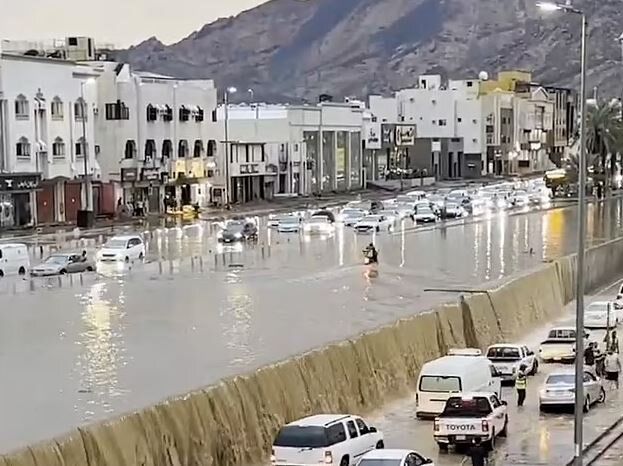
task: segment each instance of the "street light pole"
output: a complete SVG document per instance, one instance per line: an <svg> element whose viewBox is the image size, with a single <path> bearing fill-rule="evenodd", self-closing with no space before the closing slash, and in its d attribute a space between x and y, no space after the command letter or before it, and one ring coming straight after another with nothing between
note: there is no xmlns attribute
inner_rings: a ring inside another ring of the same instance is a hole
<svg viewBox="0 0 623 466"><path fill-rule="evenodd" d="M82 132L82 140L81 149L83 157L84 180L83 185L85 196L85 206L87 211L93 211L93 201L92 182L88 170L87 152L88 148L86 140L87 135L86 126L86 120L88 112L88 107L84 95L84 88L85 82L81 82L81 90Z"/></svg>
<svg viewBox="0 0 623 466"><path fill-rule="evenodd" d="M231 196L230 192L231 186L229 170L230 159L229 152L230 154L229 141L229 114L228 110L229 102L229 95L234 93L238 90L234 87L229 87L225 89L224 98L224 111L225 125L224 129L225 145L225 177L226 195L225 199L226 205L230 205Z"/></svg>

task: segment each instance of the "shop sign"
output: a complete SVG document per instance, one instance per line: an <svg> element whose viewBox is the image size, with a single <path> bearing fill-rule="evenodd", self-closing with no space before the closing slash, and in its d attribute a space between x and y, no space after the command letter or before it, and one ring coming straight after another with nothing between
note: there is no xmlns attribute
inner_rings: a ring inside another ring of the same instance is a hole
<svg viewBox="0 0 623 466"><path fill-rule="evenodd" d="M365 132L366 149L381 149L381 124L379 123L371 122L366 124Z"/></svg>
<svg viewBox="0 0 623 466"><path fill-rule="evenodd" d="M0 191L11 191L30 190L34 190L39 188L40 180L40 175L0 175Z"/></svg>
<svg viewBox="0 0 623 466"><path fill-rule="evenodd" d="M395 126L390 124L382 124L381 129L382 138L381 140L383 145L385 146L394 144L394 132Z"/></svg>
<svg viewBox="0 0 623 466"><path fill-rule="evenodd" d="M416 127L413 125L398 125L396 128L396 146L411 146L415 144L416 132Z"/></svg>
<svg viewBox="0 0 623 466"><path fill-rule="evenodd" d="M143 168L142 171L142 179L146 181L159 181L161 178L161 173L159 168Z"/></svg>
<svg viewBox="0 0 623 466"><path fill-rule="evenodd" d="M132 182L137 181L138 177L138 172L137 168L122 168L121 171L121 181L124 182L122 181Z"/></svg>

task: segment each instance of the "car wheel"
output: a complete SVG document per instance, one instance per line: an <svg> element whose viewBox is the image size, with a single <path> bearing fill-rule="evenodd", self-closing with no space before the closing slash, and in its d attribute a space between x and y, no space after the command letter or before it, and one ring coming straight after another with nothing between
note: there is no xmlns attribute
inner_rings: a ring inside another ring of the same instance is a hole
<svg viewBox="0 0 623 466"><path fill-rule="evenodd" d="M348 456L344 456L341 460L340 462L340 466L348 466L350 465L350 461Z"/></svg>
<svg viewBox="0 0 623 466"><path fill-rule="evenodd" d="M600 394L599 398L597 402L601 404L605 402L606 400L606 393L604 388L602 387L600 390Z"/></svg>
<svg viewBox="0 0 623 466"><path fill-rule="evenodd" d="M95 269L91 266L88 266L86 269L87 272L93 272L94 270Z"/></svg>
<svg viewBox="0 0 623 466"><path fill-rule="evenodd" d="M587 396L584 401L583 411L584 413L588 413L590 409L590 398Z"/></svg>
<svg viewBox="0 0 623 466"><path fill-rule="evenodd" d="M26 269L24 267L20 267L18 271L18 274L21 275L25 275L26 273Z"/></svg>
<svg viewBox="0 0 623 466"><path fill-rule="evenodd" d="M507 437L508 431L508 417L506 417L505 420L504 426L499 435L504 438Z"/></svg>
<svg viewBox="0 0 623 466"><path fill-rule="evenodd" d="M380 227L377 226L375 230L376 230L377 233L380 232Z"/></svg>
<svg viewBox="0 0 623 466"><path fill-rule="evenodd" d="M60 275L63 275L67 273L68 272L64 269L61 269L59 272Z"/></svg>
<svg viewBox="0 0 623 466"><path fill-rule="evenodd" d="M496 439L496 435L495 430L492 430L492 435L491 439L485 442L484 441L485 449L486 447L489 451L493 451L495 449Z"/></svg>
<svg viewBox="0 0 623 466"><path fill-rule="evenodd" d="M445 452L447 452L449 448L449 444L445 443L438 443L438 448L439 446L440 451Z"/></svg>
<svg viewBox="0 0 623 466"><path fill-rule="evenodd" d="M378 441L375 448L378 449L383 449L385 448L384 441L380 440L381 441Z"/></svg>
<svg viewBox="0 0 623 466"><path fill-rule="evenodd" d="M4 277L4 273L3 270L0 270L0 277Z"/></svg>

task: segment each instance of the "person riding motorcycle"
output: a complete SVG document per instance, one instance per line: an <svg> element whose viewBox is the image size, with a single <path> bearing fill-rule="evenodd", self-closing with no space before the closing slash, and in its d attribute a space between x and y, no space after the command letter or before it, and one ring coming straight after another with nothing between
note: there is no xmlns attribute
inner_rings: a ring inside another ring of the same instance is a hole
<svg viewBox="0 0 623 466"><path fill-rule="evenodd" d="M369 264L378 263L378 252L375 247L373 243L370 243L364 250L363 252L367 263Z"/></svg>

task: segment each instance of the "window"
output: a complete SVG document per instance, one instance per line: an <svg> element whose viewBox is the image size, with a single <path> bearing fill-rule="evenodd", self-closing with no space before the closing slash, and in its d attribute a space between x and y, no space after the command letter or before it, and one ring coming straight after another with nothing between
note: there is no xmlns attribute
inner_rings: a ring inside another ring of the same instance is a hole
<svg viewBox="0 0 623 466"><path fill-rule="evenodd" d="M125 149L124 154L125 159L132 159L136 157L136 144L134 140L127 140L125 145Z"/></svg>
<svg viewBox="0 0 623 466"><path fill-rule="evenodd" d="M196 140L194 144L193 157L197 158L202 157L204 150L203 140Z"/></svg>
<svg viewBox="0 0 623 466"><path fill-rule="evenodd" d="M165 108L163 114L163 120L167 122L171 122L173 119L173 112L172 108L168 105L165 105Z"/></svg>
<svg viewBox="0 0 623 466"><path fill-rule="evenodd" d="M362 419L358 418L355 420L359 430L360 434L362 435L367 434L369 430L368 427Z"/></svg>
<svg viewBox="0 0 623 466"><path fill-rule="evenodd" d="M419 390L425 392L460 392L462 386L460 377L452 376L421 376Z"/></svg>
<svg viewBox="0 0 623 466"><path fill-rule="evenodd" d="M29 103L25 96L20 94L15 101L15 111L16 119L25 120L29 119Z"/></svg>
<svg viewBox="0 0 623 466"><path fill-rule="evenodd" d="M462 122L462 118L460 117L458 117L457 120L458 123L461 123Z"/></svg>
<svg viewBox="0 0 623 466"><path fill-rule="evenodd" d="M167 139L163 141L162 150L162 157L165 158L170 158L172 154L172 141Z"/></svg>
<svg viewBox="0 0 623 466"><path fill-rule="evenodd" d="M190 110L184 106L182 105L180 109L179 110L179 120L182 121L188 121L190 117Z"/></svg>
<svg viewBox="0 0 623 466"><path fill-rule="evenodd" d="M30 156L30 152L31 146L27 138L23 137L21 137L18 141L16 145L16 156L22 158L29 158Z"/></svg>
<svg viewBox="0 0 623 466"><path fill-rule="evenodd" d="M188 156L188 144L187 140L180 140L178 146L178 158L184 158Z"/></svg>
<svg viewBox="0 0 623 466"><path fill-rule="evenodd" d="M84 157L84 155L88 152L85 140L84 138L80 137L75 144L75 153L77 157Z"/></svg>
<svg viewBox="0 0 623 466"><path fill-rule="evenodd" d="M490 398L491 403L494 409L499 407L503 405L502 404L497 397L498 396L492 395Z"/></svg>
<svg viewBox="0 0 623 466"><path fill-rule="evenodd" d="M149 104L146 109L146 119L148 122L152 122L157 120L158 114L158 109L152 105L150 104Z"/></svg>
<svg viewBox="0 0 623 466"><path fill-rule="evenodd" d="M86 102L81 98L79 98L74 104L74 110L75 120L77 121L81 121L86 120L87 116L87 110L86 106L87 106Z"/></svg>
<svg viewBox="0 0 623 466"><path fill-rule="evenodd" d="M146 161L147 159L151 160L152 158L156 156L156 145L155 140L151 139L147 139L145 143L145 157Z"/></svg>
<svg viewBox="0 0 623 466"><path fill-rule="evenodd" d="M466 85L468 86L466 87L473 87L473 82L471 81L467 81Z"/></svg>
<svg viewBox="0 0 623 466"><path fill-rule="evenodd" d="M421 457L415 454L410 454L406 457L405 462L405 466L422 466L424 463L424 459Z"/></svg>
<svg viewBox="0 0 623 466"><path fill-rule="evenodd" d="M195 121L199 122L203 122L204 120L204 110L200 107L199 106L195 114Z"/></svg>
<svg viewBox="0 0 623 466"><path fill-rule="evenodd" d="M588 372L585 372L583 378L584 382L591 382L595 381L595 379L594 375Z"/></svg>
<svg viewBox="0 0 623 466"><path fill-rule="evenodd" d="M207 146L207 157L214 157L216 154L216 141L214 140L209 140Z"/></svg>
<svg viewBox="0 0 623 466"><path fill-rule="evenodd" d="M444 119L440 119L439 122L439 126L445 126L447 125L447 121Z"/></svg>
<svg viewBox="0 0 623 466"><path fill-rule="evenodd" d="M57 137L54 141L52 145L52 151L53 157L58 158L64 158L65 156L65 144L62 139L63 138Z"/></svg>
<svg viewBox="0 0 623 466"><path fill-rule="evenodd" d="M119 100L115 103L107 103L105 106L106 116L106 120L129 120L129 108L122 102Z"/></svg>
<svg viewBox="0 0 623 466"><path fill-rule="evenodd" d="M68 40L68 45L71 46L76 46L78 45L78 41L76 37L69 37Z"/></svg>
<svg viewBox="0 0 623 466"><path fill-rule="evenodd" d="M347 422L347 426L349 433L349 437L352 439L358 437L358 432L354 422L352 420Z"/></svg>
<svg viewBox="0 0 623 466"><path fill-rule="evenodd" d="M58 97L54 97L51 103L51 116L53 120L62 120L64 117L63 107L63 103L61 99L57 96Z"/></svg>
<svg viewBox="0 0 623 466"><path fill-rule="evenodd" d="M215 108L212 112L212 122L217 122L217 111Z"/></svg>
<svg viewBox="0 0 623 466"><path fill-rule="evenodd" d="M343 442L347 439L346 434L344 427L342 423L338 423L327 428L326 431L327 438L329 445L332 445Z"/></svg>

